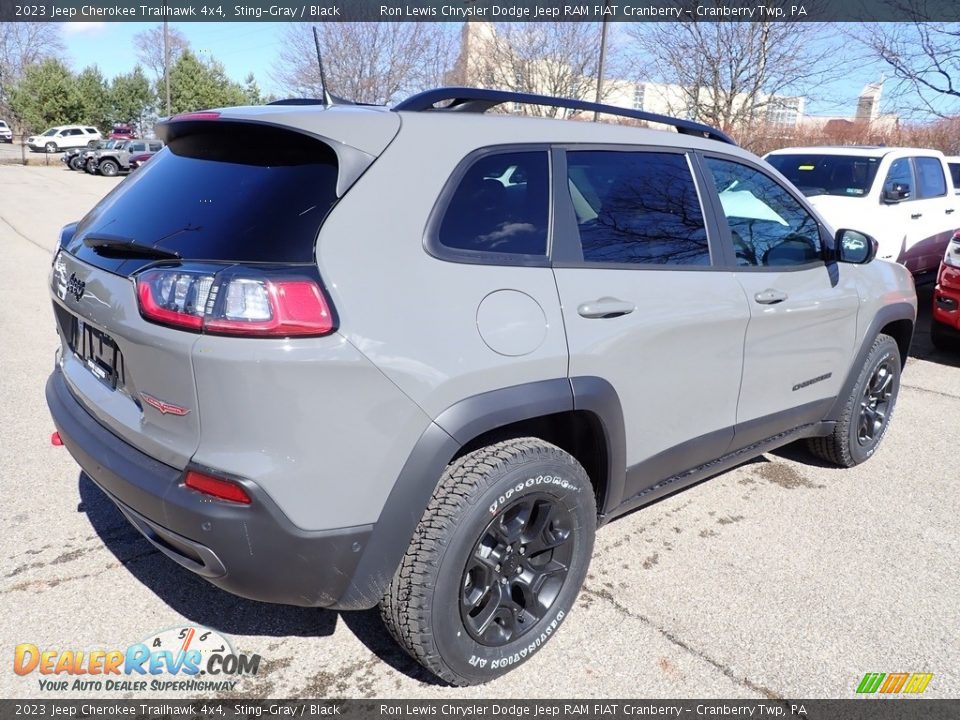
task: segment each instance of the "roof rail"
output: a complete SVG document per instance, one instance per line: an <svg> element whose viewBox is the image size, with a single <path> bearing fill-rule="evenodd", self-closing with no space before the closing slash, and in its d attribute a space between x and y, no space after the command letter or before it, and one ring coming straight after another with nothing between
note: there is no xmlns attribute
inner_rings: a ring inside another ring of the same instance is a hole
<svg viewBox="0 0 960 720"><path fill-rule="evenodd" d="M317 98L289 98L277 100L267 103L267 105L362 105L366 105L366 103L359 103L336 96L327 94L327 99Z"/></svg>
<svg viewBox="0 0 960 720"><path fill-rule="evenodd" d="M266 104L272 106L279 105L324 105L325 103L324 99L308 98L288 98L277 100L268 103Z"/></svg>
<svg viewBox="0 0 960 720"><path fill-rule="evenodd" d="M415 111L484 112L493 107L508 102L591 111L673 126L680 133L700 136L734 145L737 145L726 133L701 123L644 111L573 99L517 92L463 87L446 87L421 92L402 101L393 107L393 111ZM435 107L438 102L450 101L448 105L440 108Z"/></svg>

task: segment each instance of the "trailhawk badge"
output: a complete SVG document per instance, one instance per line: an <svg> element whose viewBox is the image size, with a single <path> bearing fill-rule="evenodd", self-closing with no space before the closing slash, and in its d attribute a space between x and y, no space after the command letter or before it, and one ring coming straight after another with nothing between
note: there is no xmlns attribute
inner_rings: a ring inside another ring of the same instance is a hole
<svg viewBox="0 0 960 720"><path fill-rule="evenodd" d="M169 414L177 416L185 416L191 411L187 408L160 400L146 393L140 392L139 394L143 401L163 414Z"/></svg>

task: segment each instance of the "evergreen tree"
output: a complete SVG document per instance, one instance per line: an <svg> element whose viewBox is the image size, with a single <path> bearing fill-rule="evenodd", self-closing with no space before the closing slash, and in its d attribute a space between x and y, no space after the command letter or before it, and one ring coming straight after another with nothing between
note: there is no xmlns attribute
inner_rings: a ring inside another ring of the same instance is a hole
<svg viewBox="0 0 960 720"><path fill-rule="evenodd" d="M40 132L52 126L77 123L81 121L84 111L84 106L75 77L64 63L55 59L48 59L25 68L22 79L10 92L9 104L12 111L28 132Z"/></svg>
<svg viewBox="0 0 960 720"><path fill-rule="evenodd" d="M118 75L113 80L110 93L112 102L113 118L115 122L135 123L142 133L145 117L151 112L156 99L149 82L141 67L137 65L130 73Z"/></svg>
<svg viewBox="0 0 960 720"><path fill-rule="evenodd" d="M77 122L96 126L104 135L109 132L113 116L110 90L107 82L98 67L94 65L84 69L76 78L76 85L82 107L82 113Z"/></svg>

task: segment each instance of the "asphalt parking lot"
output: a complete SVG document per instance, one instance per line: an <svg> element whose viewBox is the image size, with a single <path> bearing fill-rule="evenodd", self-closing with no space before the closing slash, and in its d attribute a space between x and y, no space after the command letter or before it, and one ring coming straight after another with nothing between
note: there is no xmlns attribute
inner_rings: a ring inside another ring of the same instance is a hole
<svg viewBox="0 0 960 720"><path fill-rule="evenodd" d="M556 637L526 665L487 686L463 689L439 686L388 639L375 611L350 614L260 604L237 598L204 583L154 550L84 476L63 448L52 447L43 389L57 341L45 283L59 226L81 216L118 181L50 167L0 166L0 389L4 417L0 437L0 472L5 519L2 536L2 653L12 658L14 645L27 642L56 650L125 648L166 628L200 624L229 636L238 650L264 657L257 676L242 681L231 697L406 697L410 698L635 697L851 697L864 672L933 672L925 697L960 697L960 456L956 439L960 413L960 355L934 354L928 339L930 289L921 287L923 313L891 430L874 459L850 471L823 467L796 446L765 456L608 525L599 533L591 572L575 608ZM8 666L0 675L0 697L83 697L82 693L41 692L37 674L19 677Z"/></svg>

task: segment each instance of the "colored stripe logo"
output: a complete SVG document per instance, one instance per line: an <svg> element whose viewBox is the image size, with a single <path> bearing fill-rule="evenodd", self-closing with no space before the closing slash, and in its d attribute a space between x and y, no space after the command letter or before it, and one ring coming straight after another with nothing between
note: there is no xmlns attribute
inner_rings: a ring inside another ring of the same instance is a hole
<svg viewBox="0 0 960 720"><path fill-rule="evenodd" d="M866 673L862 679L856 690L856 694L872 694L878 692L882 694L922 694L933 677L933 673Z"/></svg>

